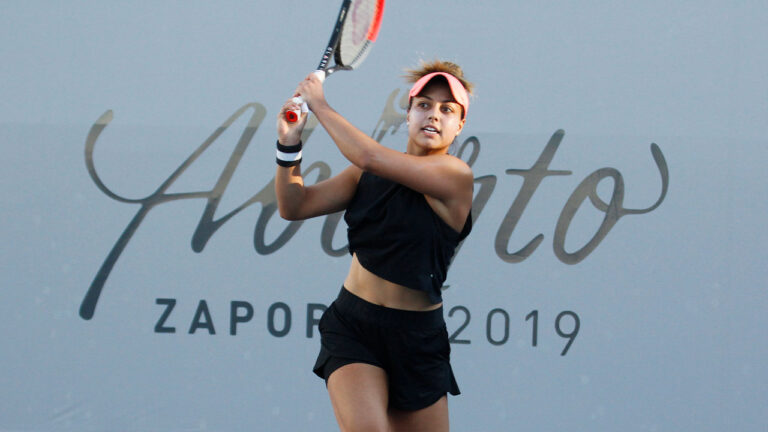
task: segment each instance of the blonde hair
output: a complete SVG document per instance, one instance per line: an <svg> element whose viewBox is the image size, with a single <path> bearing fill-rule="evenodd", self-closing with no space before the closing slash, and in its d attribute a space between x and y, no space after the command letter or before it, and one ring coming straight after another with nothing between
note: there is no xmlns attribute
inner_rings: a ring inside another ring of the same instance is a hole
<svg viewBox="0 0 768 432"><path fill-rule="evenodd" d="M424 76L434 72L443 72L451 74L459 80L469 94L471 95L474 87L472 83L465 79L463 71L461 67L455 63L436 59L431 61L427 61L421 60L418 68L410 69L406 69L404 77L408 83L414 83Z"/></svg>

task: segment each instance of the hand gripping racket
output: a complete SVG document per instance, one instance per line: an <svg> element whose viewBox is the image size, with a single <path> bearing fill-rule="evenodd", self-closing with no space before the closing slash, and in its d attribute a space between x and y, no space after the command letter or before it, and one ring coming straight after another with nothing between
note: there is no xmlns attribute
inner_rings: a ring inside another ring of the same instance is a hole
<svg viewBox="0 0 768 432"><path fill-rule="evenodd" d="M314 73L323 81L327 76L338 70L353 70L361 64L368 54L378 35L383 15L385 0L344 0L327 47L317 68ZM300 95L292 100L296 103L302 105L301 110L286 111L285 117L288 122L295 122L299 119L301 112L307 112L307 107ZM335 64L331 66L328 61L333 57Z"/></svg>

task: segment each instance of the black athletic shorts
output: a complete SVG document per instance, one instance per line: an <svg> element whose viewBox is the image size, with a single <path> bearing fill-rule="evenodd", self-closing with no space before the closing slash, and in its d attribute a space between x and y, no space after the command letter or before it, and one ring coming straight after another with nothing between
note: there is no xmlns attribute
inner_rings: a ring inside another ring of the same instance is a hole
<svg viewBox="0 0 768 432"><path fill-rule="evenodd" d="M319 323L321 338L321 348L313 372L327 381L332 372L345 365L353 363L367 363L384 369L388 378L390 407L403 410L417 410L430 406L447 393L457 396L460 392L450 365L450 347L442 307L435 310L423 312L388 308L365 301L342 287L338 297L323 314Z"/></svg>

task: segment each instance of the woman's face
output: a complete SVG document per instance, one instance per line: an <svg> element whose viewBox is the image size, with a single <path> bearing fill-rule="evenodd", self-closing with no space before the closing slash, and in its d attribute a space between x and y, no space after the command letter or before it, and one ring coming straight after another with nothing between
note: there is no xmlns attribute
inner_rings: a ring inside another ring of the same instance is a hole
<svg viewBox="0 0 768 432"><path fill-rule="evenodd" d="M409 154L421 155L445 153L450 145L463 128L462 109L461 105L456 102L446 82L438 80L433 80L425 86L421 93L413 98L407 116L409 140L408 149Z"/></svg>

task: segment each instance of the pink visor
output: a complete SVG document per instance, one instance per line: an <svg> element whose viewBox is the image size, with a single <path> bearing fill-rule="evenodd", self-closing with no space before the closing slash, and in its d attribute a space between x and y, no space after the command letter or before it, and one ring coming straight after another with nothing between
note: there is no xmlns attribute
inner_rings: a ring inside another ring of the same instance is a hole
<svg viewBox="0 0 768 432"><path fill-rule="evenodd" d="M445 77L449 85L452 94L457 103L461 105L463 109L462 119L465 118L468 110L469 100L468 94L466 90L459 80L454 76L448 73L442 72L433 72L422 77L413 85L409 93L409 100L420 93L425 86L429 82L438 75Z"/></svg>

